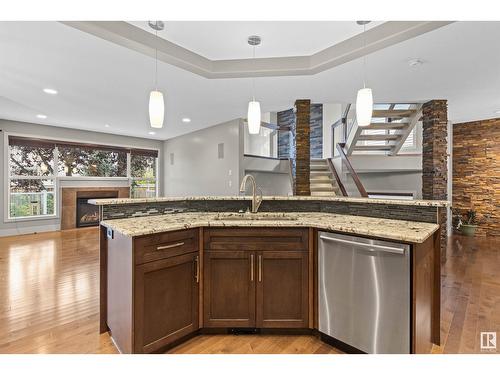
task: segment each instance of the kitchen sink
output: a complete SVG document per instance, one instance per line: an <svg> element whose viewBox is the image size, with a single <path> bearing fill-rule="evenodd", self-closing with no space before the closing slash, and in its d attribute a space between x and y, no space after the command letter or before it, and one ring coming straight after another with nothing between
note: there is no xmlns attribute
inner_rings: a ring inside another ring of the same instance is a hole
<svg viewBox="0 0 500 375"><path fill-rule="evenodd" d="M262 214L244 213L238 214L225 214L216 216L213 220L222 221L281 221L291 221L298 220L298 217L296 216L280 214Z"/></svg>

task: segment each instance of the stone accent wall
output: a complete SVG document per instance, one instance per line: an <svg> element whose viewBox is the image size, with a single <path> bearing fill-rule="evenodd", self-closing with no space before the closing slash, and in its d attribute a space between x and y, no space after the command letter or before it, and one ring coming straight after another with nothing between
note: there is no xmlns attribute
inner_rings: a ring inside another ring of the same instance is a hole
<svg viewBox="0 0 500 375"><path fill-rule="evenodd" d="M323 104L311 104L310 117L310 154L311 158L323 158Z"/></svg>
<svg viewBox="0 0 500 375"><path fill-rule="evenodd" d="M310 148L311 158L322 158L323 136L323 108L323 104L311 104L310 119L311 134L310 135ZM284 131L278 131L278 157L285 158L293 157L293 149L290 148L290 144L294 142L294 132ZM282 111L277 113L277 122L278 126L290 126L293 130L295 126L295 114L292 108L288 110Z"/></svg>
<svg viewBox="0 0 500 375"><path fill-rule="evenodd" d="M293 139L294 131L278 131L278 158L292 158L295 156L291 154L294 150L290 148L290 144L293 143ZM292 108L288 110L282 111L277 113L277 126L289 126L293 129L295 126L295 114Z"/></svg>
<svg viewBox="0 0 500 375"><path fill-rule="evenodd" d="M295 147L295 158L293 162L293 172L294 182L293 191L294 195L310 195L310 129L310 118L311 104L309 99L300 99L295 102L296 113L295 114L296 121L295 130L295 144L291 147Z"/></svg>
<svg viewBox="0 0 500 375"><path fill-rule="evenodd" d="M448 121L447 110L447 100L433 100L423 105L423 116L422 121L423 125L422 152L422 193L423 199L432 200L448 200L447 191L447 126ZM446 258L447 235L446 230L446 210L440 210L439 219L441 226L441 257L444 262Z"/></svg>
<svg viewBox="0 0 500 375"><path fill-rule="evenodd" d="M383 218L389 219L436 223L438 208L430 206L415 206L400 204L382 204L312 200L295 201L291 200L263 200L258 212L320 212ZM102 211L102 219L106 220L187 212L236 212L240 210L247 211L251 205L251 200L183 200L172 202L157 202L122 205L104 205Z"/></svg>
<svg viewBox="0 0 500 375"><path fill-rule="evenodd" d="M500 118L494 119L457 124L453 124L453 178L452 201L453 207L463 212L472 209L477 211L480 224L475 233L480 236L500 236Z"/></svg>

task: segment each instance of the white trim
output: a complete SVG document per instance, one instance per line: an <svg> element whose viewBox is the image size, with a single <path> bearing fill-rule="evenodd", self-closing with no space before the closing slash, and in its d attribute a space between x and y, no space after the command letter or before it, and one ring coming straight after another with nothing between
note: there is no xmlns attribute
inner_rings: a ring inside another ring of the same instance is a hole
<svg viewBox="0 0 500 375"><path fill-rule="evenodd" d="M61 217L57 214L54 214L50 215L45 215L29 216L25 216L13 218L8 217L8 218L4 220L5 223L20 222L30 221L47 220L52 219L52 220L56 219L56 220L60 218ZM56 198L54 195L54 200L55 202ZM58 212L55 209L54 212Z"/></svg>
<svg viewBox="0 0 500 375"><path fill-rule="evenodd" d="M11 132L6 132L4 133L7 137L10 136L15 136L27 138L34 138L54 141L58 141L75 143L75 139L39 135L23 133ZM106 142L92 141L82 141L77 143L85 143L105 146L109 146L126 148L150 150L158 151L158 154L160 154L160 149L152 147L137 147L136 145L128 144L122 144ZM91 131L87 131L85 132L94 133ZM125 137L130 137L129 135Z"/></svg>
<svg viewBox="0 0 500 375"><path fill-rule="evenodd" d="M129 178L125 176L115 177L107 177L87 176L57 176L57 178L61 181L127 181Z"/></svg>
<svg viewBox="0 0 500 375"><path fill-rule="evenodd" d="M0 229L0 237L9 236L21 235L38 233L43 232L57 231L60 230L60 224L51 224L47 225L36 226L24 227L19 227L8 229Z"/></svg>
<svg viewBox="0 0 500 375"><path fill-rule="evenodd" d="M369 54L434 30L452 23L454 21L388 21L369 29L366 33L356 35L310 55L303 55L283 57L274 57L255 59L212 60L163 38L155 38L154 34L123 21L60 21L61 23L123 47L148 56L209 79L226 78L239 78L273 76L313 75L357 59Z"/></svg>

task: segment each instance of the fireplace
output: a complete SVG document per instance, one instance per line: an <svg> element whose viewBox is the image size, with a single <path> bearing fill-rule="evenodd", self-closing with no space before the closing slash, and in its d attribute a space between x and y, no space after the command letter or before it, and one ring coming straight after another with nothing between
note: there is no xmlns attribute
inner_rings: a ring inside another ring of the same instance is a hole
<svg viewBox="0 0 500 375"><path fill-rule="evenodd" d="M89 198L77 198L76 223L76 227L85 227L94 226L98 225L99 221L99 206L92 205L88 203Z"/></svg>
<svg viewBox="0 0 500 375"><path fill-rule="evenodd" d="M85 227L98 226L99 222L99 206L93 205L88 203L89 198L90 199L116 198L119 194L102 194L91 196L86 192L78 192L76 200L76 228Z"/></svg>

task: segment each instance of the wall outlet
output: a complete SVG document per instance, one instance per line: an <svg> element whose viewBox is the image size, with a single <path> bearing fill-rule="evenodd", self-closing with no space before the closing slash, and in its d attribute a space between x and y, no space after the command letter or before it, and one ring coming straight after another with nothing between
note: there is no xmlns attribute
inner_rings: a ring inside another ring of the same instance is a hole
<svg viewBox="0 0 500 375"><path fill-rule="evenodd" d="M229 180L228 184L230 188L232 185L232 180Z"/></svg>

